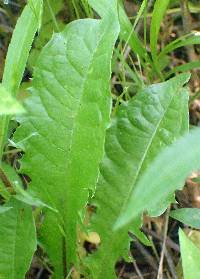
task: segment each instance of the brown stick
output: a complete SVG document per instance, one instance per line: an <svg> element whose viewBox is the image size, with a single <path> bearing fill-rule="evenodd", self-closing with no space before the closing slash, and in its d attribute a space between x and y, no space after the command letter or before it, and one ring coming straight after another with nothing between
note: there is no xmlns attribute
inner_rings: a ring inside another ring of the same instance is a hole
<svg viewBox="0 0 200 279"><path fill-rule="evenodd" d="M12 184L5 173L1 167L0 168L0 178L7 189L8 189L9 193L14 194L15 192L15 191Z"/></svg>
<svg viewBox="0 0 200 279"><path fill-rule="evenodd" d="M169 218L170 208L168 208L166 212L166 217L164 229L163 243L162 248L160 259L159 266L158 270L157 279L163 279L163 264L165 252L166 245L167 235L168 230Z"/></svg>
<svg viewBox="0 0 200 279"><path fill-rule="evenodd" d="M163 241L163 237L158 235L156 232L152 231L145 227L141 230L147 234L151 235L154 238L158 240ZM166 244L169 247L174 250L178 252L180 252L180 250L179 245L178 245L171 240L171 239L167 237Z"/></svg>
<svg viewBox="0 0 200 279"><path fill-rule="evenodd" d="M63 256L63 270L64 278L68 277L67 276L67 266L66 251L66 240L64 236L63 235L62 246L63 252L62 250Z"/></svg>

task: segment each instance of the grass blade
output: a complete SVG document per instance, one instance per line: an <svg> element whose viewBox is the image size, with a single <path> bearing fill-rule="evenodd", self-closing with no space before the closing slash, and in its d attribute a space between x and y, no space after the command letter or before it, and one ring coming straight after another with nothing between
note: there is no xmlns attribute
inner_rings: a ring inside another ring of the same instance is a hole
<svg viewBox="0 0 200 279"><path fill-rule="evenodd" d="M27 4L18 20L9 46L5 64L4 72L3 76L2 83L6 90L14 97L16 97L16 94L21 82L24 72L29 53L35 34L40 26L41 23L40 20L42 12L42 0L31 0ZM7 138L7 133L10 117L5 115L0 118L0 161L2 157L3 148Z"/></svg>
<svg viewBox="0 0 200 279"><path fill-rule="evenodd" d="M156 0L154 6L151 23L150 30L150 43L151 51L154 62L158 61L157 60L157 53L158 37L162 20L163 20L165 14L170 1L171 0Z"/></svg>

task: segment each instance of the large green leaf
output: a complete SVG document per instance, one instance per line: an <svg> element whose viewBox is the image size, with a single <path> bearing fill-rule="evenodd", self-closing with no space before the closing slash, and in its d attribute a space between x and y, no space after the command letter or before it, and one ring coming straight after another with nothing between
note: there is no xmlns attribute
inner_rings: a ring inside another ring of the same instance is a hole
<svg viewBox="0 0 200 279"><path fill-rule="evenodd" d="M112 1L114 5L108 12L102 20L94 20L90 19L80 20L70 23L62 33L56 34L43 50L39 58L34 74L31 96L25 103L27 114L20 119L21 125L15 136L15 141L24 149L26 153L22 161L21 172L28 174L31 178L30 189L35 192L38 198L58 211L58 214L47 212L41 236L44 244L55 268L55 276L60 279L66 276L66 267L76 262L76 244L77 224L87 201L89 188L94 190L98 175L99 162L102 158L105 136L105 131L108 125L111 106L110 82L111 68L111 58L114 46L119 30L116 1ZM52 226L56 232L52 235Z"/></svg>
<svg viewBox="0 0 200 279"><path fill-rule="evenodd" d="M43 0L30 0L23 10L22 14L19 18L15 27L11 41L9 45L8 52L6 57L5 66L4 70L2 83L4 87L11 95L15 97L23 76L30 49L35 35L40 25L40 21L42 12L42 8ZM10 116L5 115L1 116L0 114L0 160L1 160L3 149L7 138L8 124L9 126Z"/></svg>
<svg viewBox="0 0 200 279"><path fill-rule="evenodd" d="M183 84L188 80L188 75L182 75L164 83L152 85L140 92L130 101L121 105L115 118L113 119L111 127L107 131L105 147L105 155L101 167L94 204L97 204L97 213L94 218L91 228L99 233L101 240L101 245L99 250L95 255L90 258L91 270L94 278L115 278L114 271L114 266L118 258L124 254L128 247L129 241L128 234L128 230L132 230L139 238L141 233L139 230L141 223L141 218L137 219L133 223L122 230L114 232L112 229L120 214L122 214L128 200L134 189L136 182L141 175L160 151L163 148L171 143L188 129L188 107L187 109L188 95L186 90L182 88Z"/></svg>
<svg viewBox="0 0 200 279"><path fill-rule="evenodd" d="M185 180L192 172L200 167L200 146L199 142L200 134L200 129L193 129L189 134L187 134L170 146L165 148L157 157L149 167L139 181L128 202L123 212L116 225L117 228L127 223L132 219L141 213L146 210L150 212L154 210L154 216L160 215L159 208L161 205L165 207L171 202L171 197L175 190L182 188Z"/></svg>
<svg viewBox="0 0 200 279"><path fill-rule="evenodd" d="M170 216L175 219L178 220L183 223L194 228L199 229L200 229L200 209L198 208L183 208L179 209L171 211Z"/></svg>
<svg viewBox="0 0 200 279"><path fill-rule="evenodd" d="M34 252L35 252L37 243L36 238L36 234L33 216L32 213L32 208L14 199L5 205L11 207L11 209L1 214L0 215L0 279L20 279L25 278L25 274L29 268L32 258Z"/></svg>
<svg viewBox="0 0 200 279"><path fill-rule="evenodd" d="M186 279L199 279L200 277L200 264L199 260L200 256L200 249L197 247L195 245L185 234L180 228L179 232L179 236L181 252L182 262L184 277Z"/></svg>

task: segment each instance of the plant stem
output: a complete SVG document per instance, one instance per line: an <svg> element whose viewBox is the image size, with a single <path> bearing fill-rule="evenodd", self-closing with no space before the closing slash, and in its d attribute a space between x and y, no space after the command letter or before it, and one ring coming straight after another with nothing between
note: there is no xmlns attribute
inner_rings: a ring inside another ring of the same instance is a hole
<svg viewBox="0 0 200 279"><path fill-rule="evenodd" d="M56 18L51 6L49 2L49 0L47 0L47 4L52 18L55 28L57 32L61 32L60 31Z"/></svg>
<svg viewBox="0 0 200 279"><path fill-rule="evenodd" d="M140 279L144 279L143 275L142 274L139 269L138 265L137 265L136 261L133 260L133 264L136 272L138 276Z"/></svg>
<svg viewBox="0 0 200 279"><path fill-rule="evenodd" d="M63 270L64 278L67 278L67 266L66 251L66 240L64 236L63 238L62 248L63 252L62 250L63 256Z"/></svg>
<svg viewBox="0 0 200 279"><path fill-rule="evenodd" d="M0 157L1 159L3 155L3 151L7 136L8 127L10 118L10 117L5 115L0 117ZM1 165L1 161L0 159L0 163Z"/></svg>
<svg viewBox="0 0 200 279"><path fill-rule="evenodd" d="M170 207L169 207L166 212L166 217L165 221L164 230L163 242L161 254L159 265L157 279L162 279L163 277L163 264L165 252L166 246L167 237L168 227L169 219Z"/></svg>

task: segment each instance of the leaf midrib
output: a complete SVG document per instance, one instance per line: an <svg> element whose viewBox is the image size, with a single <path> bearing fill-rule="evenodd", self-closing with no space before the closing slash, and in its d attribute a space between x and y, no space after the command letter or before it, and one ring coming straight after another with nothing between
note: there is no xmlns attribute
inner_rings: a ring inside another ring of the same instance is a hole
<svg viewBox="0 0 200 279"><path fill-rule="evenodd" d="M127 198L126 199L123 203L122 207L120 207L120 213L119 215L120 217L134 189L134 187L142 169L144 163L146 159L146 157L150 149L155 138L157 134L157 132L160 127L160 126L164 119L166 114L167 113L170 106L176 94L177 90L173 94L170 101L169 101L168 105L164 111L162 116L158 122L155 128L155 130L151 137L146 149L138 167L136 174L133 176L135 177L133 182L130 186L130 188L127 194Z"/></svg>
<svg viewBox="0 0 200 279"><path fill-rule="evenodd" d="M166 109L165 109L161 118L156 126L156 128L149 142L142 158L138 167L138 169L136 173L136 175L134 175L135 178L132 184L131 185L129 190L127 194L126 200L124 201L122 206L120 206L120 209L118 217L121 216L122 212L123 212L124 208L128 201L132 192L134 189L135 183L138 178L147 154L150 149L151 146L159 128L170 106L174 98L177 91L173 93L173 94ZM113 247L113 243L115 242L115 238L118 234L114 232L114 234L112 228L111 227L110 233L112 233L112 238L109 239L109 247ZM103 256L103 261L101 261L101 266L105 266L104 265L107 261L108 256L110 260L111 257L107 250L106 253L103 253L104 257ZM98 276L102 274L102 270L100 267L99 270ZM128 224L127 227L128 229ZM101 277L96 277L99 278ZM105 256L106 254L106 258Z"/></svg>
<svg viewBox="0 0 200 279"><path fill-rule="evenodd" d="M85 77L83 80L81 88L81 96L79 99L77 106L77 110L75 114L71 131L71 139L69 143L69 149L68 156L66 157L70 158L71 152L72 154L74 139L75 135L74 132L78 123L77 119L79 115L80 107L81 109L82 100L85 95L85 93L88 93L85 90L85 86L87 79L89 75L90 67L91 69L92 62L96 53L99 48L99 45L104 37L106 33L105 30L102 35L100 37L95 48L90 60ZM99 24L102 24L103 20L99 20ZM66 160L68 166L69 160L69 159ZM99 26L99 30L100 28L102 26ZM67 169L67 166L66 167Z"/></svg>

